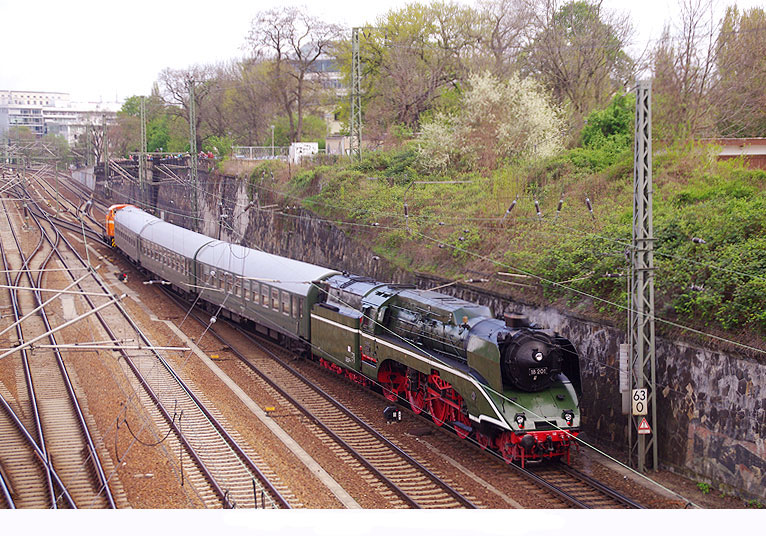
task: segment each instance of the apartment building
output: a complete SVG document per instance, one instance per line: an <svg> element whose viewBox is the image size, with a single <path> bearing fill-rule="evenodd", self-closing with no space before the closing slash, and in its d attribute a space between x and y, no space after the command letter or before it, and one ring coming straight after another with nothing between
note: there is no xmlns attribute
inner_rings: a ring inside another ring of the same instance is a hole
<svg viewBox="0 0 766 536"><path fill-rule="evenodd" d="M105 113L109 122L113 122L120 104L112 102L73 102L68 93L31 91L0 90L0 137L4 137L10 128L19 126L28 128L39 137L49 134L64 136L70 145L74 145L80 135L84 135L87 125L101 124Z"/></svg>

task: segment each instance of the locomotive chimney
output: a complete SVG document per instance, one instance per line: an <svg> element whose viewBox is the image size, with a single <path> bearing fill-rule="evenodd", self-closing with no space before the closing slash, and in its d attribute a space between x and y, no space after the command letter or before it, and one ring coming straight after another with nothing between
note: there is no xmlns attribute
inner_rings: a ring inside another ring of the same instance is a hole
<svg viewBox="0 0 766 536"><path fill-rule="evenodd" d="M504 316L505 323L507 327L516 329L530 326L527 318L525 315L517 313L505 313Z"/></svg>

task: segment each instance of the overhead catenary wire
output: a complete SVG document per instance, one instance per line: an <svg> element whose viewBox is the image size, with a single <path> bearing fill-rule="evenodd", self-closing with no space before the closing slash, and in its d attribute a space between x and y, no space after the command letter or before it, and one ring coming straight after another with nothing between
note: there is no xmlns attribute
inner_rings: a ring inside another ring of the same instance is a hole
<svg viewBox="0 0 766 536"><path fill-rule="evenodd" d="M720 342L729 343L744 349L766 354L766 350L761 349L718 336L699 330L659 317L655 316L655 320L683 330L689 331L701 336L707 336ZM383 226L338 220L332 220L324 218L314 218L281 212L276 212L275 215L293 218L301 218L320 222L369 228L399 230L397 226ZM558 286L562 288L604 303L629 311L630 308L592 294L554 282L531 273L526 273L545 283ZM422 236L442 247L448 247L461 250L470 255L513 269L509 264L480 255L475 254L463 248L459 248L435 238ZM298 197L288 193L265 188L271 192L282 194L286 197ZM320 204L333 209L339 207L325 203ZM746 274L750 277L761 279L763 277L750 274ZM205 195L213 195L202 190Z"/></svg>
<svg viewBox="0 0 766 536"><path fill-rule="evenodd" d="M762 353L766 351L758 348L747 345L685 326L679 323L668 320L655 316L655 320L659 321L680 329L689 331L702 336L707 336L721 342L726 342L745 349ZM540 281L548 284L560 286L562 288L613 306L627 310L631 310L627 307L613 302L592 294L551 281L531 273L527 272L530 276L534 277ZM287 214L283 212L277 212L273 214L285 217L312 219L315 221L345 225L382 229L398 229L398 227L387 227L361 223L332 220L321 218L310 218L292 214ZM462 248L457 248L440 240L424 235L420 233L416 233L433 242L438 243L440 247L450 247L456 249L460 249L470 255L513 269L516 269L506 263L492 259L482 255L478 255ZM298 197L288 193L267 189L267 190L282 194L286 197ZM196 187L206 195L214 195L205 191L200 186ZM751 277L761 277L751 274L745 274ZM333 207L333 205L329 205L324 202L323 206Z"/></svg>

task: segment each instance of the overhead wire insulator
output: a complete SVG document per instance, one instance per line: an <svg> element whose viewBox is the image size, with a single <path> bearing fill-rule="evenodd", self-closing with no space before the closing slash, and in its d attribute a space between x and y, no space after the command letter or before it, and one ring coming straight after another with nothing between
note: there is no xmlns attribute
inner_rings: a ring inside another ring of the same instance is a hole
<svg viewBox="0 0 766 536"><path fill-rule="evenodd" d="M406 202L404 203L404 207L405 225L407 230L409 231L408 220L409 215L408 214L408 206Z"/></svg>
<svg viewBox="0 0 766 536"><path fill-rule="evenodd" d="M502 219L503 221L508 216L516 205L517 204L518 196L517 196L506 211Z"/></svg>

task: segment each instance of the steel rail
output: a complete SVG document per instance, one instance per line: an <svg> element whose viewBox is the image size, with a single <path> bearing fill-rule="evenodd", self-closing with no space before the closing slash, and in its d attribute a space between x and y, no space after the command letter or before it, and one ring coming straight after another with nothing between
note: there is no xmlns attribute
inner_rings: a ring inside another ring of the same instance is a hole
<svg viewBox="0 0 766 536"><path fill-rule="evenodd" d="M116 505L106 476L84 416L62 356L57 346L56 338L54 333L50 333L49 338L52 345L54 345L53 351L66 388L71 400L87 446L93 468L96 472L101 487L109 504L110 508L115 509ZM52 242L36 217L34 221L51 245L52 249L40 267L46 266L57 251L57 245ZM42 307L39 312L47 331L51 331L53 329L49 321L47 313ZM44 302L40 289L34 292L38 307ZM42 287L42 279L45 272L39 271L36 282L38 289ZM28 277L32 280L32 275L28 271Z"/></svg>
<svg viewBox="0 0 766 536"><path fill-rule="evenodd" d="M6 481L6 478L2 470L2 467L0 467L0 490L1 494L7 505L7 509L17 509L13 499L11 491Z"/></svg>
<svg viewBox="0 0 766 536"><path fill-rule="evenodd" d="M32 439L37 453L45 469L47 484L51 502L51 508L58 509L53 480L55 479L70 507L76 508L75 502L58 476L53 476L54 469L48 454L36 396L29 363L29 357L26 349L22 349L21 354L26 386L29 393L33 419L37 434L37 440ZM22 327L18 322L20 317L20 309L16 290L9 289L14 316L14 320L17 322L16 329L19 344L23 344L24 339ZM5 271L6 279L9 285L16 284L21 280L24 264L20 267L15 279L11 282L10 268L4 246L0 240L0 253ZM13 414L13 418L24 431L24 435L28 438L32 437L8 406L8 410ZM4 210L11 230L13 230L9 211ZM36 252L42 245L42 235L35 249ZM23 255L19 246L20 261ZM5 202L1 204L5 209Z"/></svg>
<svg viewBox="0 0 766 536"><path fill-rule="evenodd" d="M215 418L158 352L152 351L168 373L172 375L194 403L228 444L246 464L251 471L258 477L266 490L273 495L272 500L284 508L292 508L287 501L219 422ZM140 373L138 369L125 351L120 352L160 411L174 430L181 441L193 457L225 505L228 505L228 496L218 485L215 478L175 423L157 396ZM118 302L115 305L130 325L147 345L151 346L151 342L122 306ZM75 256L84 267L88 265L64 236L60 234L61 238L73 252ZM109 336L116 340L116 336L100 314L95 314ZM99 285L107 292L109 291L100 279L95 278ZM84 296L90 306L94 306L89 297ZM43 212L43 217L48 219L48 215Z"/></svg>
<svg viewBox="0 0 766 536"><path fill-rule="evenodd" d="M175 418L171 416L147 381L145 379L127 352L121 349L120 352L125 361L129 366L141 385L145 390L187 451L190 455L212 487L214 491L225 504L227 504L227 496L223 489L221 489L212 473L202 460L199 455L175 423ZM108 335L113 340L117 340L117 337L108 324L100 314L96 312L96 316ZM70 248L80 262L85 266L88 266L72 246L60 232L58 234ZM89 297L85 296L84 297L90 307L95 308L95 305ZM48 219L46 214L43 212L42 217ZM60 260L66 264L63 258L59 255ZM99 280L99 285L107 291L104 287ZM126 312L120 308L123 313L127 316Z"/></svg>
<svg viewBox="0 0 766 536"><path fill-rule="evenodd" d="M623 494L574 468L565 464L559 464L559 469L563 472L568 474L574 478L582 481L589 486L601 492L609 498L630 508L637 509L645 509L646 507L630 499Z"/></svg>
<svg viewBox="0 0 766 536"><path fill-rule="evenodd" d="M37 443L41 451L41 459L45 461L46 475L52 508L57 509L56 493L53 488L53 482L51 476L51 469L52 465L48 462L49 458L47 449L33 382L29 365L29 356L26 349L21 349L22 363L27 390L29 394L34 424L37 434ZM9 289L13 311L19 345L23 344L24 340L23 330L19 322L21 316L17 293L14 289ZM8 285L17 286L22 276L23 265L19 268L15 278L11 281L10 268L4 246L0 240L0 249ZM13 229L9 213L3 200L2 204L7 220L11 229ZM42 242L42 237L35 248L40 249ZM70 505L74 505L74 502L69 495ZM21 250L20 257L21 263Z"/></svg>
<svg viewBox="0 0 766 536"><path fill-rule="evenodd" d="M40 463L48 468L53 479L58 486L66 492L67 499L75 509L74 503L57 472L50 463L46 455L26 428L22 422L4 398L0 395L0 404L6 412L11 418L15 425L22 434L27 442L32 448Z"/></svg>
<svg viewBox="0 0 766 536"><path fill-rule="evenodd" d="M62 205L61 201L62 199L72 207L77 213L81 212L81 206L77 205L65 196L56 191L52 194L51 191L52 187L40 176L35 175L33 178L46 191L47 195L54 199L60 205ZM81 200L83 197L82 193L74 190L68 180L59 183L69 190L74 195ZM98 226L98 222L89 213L85 212L85 216ZM55 171L55 177L59 177L63 179L67 178L66 174ZM65 209L66 213L70 211Z"/></svg>

